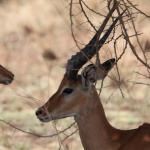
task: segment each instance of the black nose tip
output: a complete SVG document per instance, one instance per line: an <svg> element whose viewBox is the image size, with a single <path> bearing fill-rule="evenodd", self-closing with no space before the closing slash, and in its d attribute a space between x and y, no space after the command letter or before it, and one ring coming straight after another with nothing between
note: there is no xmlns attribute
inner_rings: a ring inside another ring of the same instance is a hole
<svg viewBox="0 0 150 150"><path fill-rule="evenodd" d="M36 112L36 116L43 114L42 113L42 111L41 110L37 110Z"/></svg>

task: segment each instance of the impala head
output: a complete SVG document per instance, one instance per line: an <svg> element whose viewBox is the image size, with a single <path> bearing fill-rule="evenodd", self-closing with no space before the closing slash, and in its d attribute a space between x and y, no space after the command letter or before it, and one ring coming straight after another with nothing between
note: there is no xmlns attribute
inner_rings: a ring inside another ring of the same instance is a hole
<svg viewBox="0 0 150 150"><path fill-rule="evenodd" d="M99 68L94 65L89 65L83 69L81 75L78 75L78 72L81 67L90 59L96 54L96 42L100 29L94 36L90 42L79 52L72 56L72 58L68 60L66 68L66 72L58 89L54 95L41 107L36 111L36 115L39 120L43 122L48 122L52 120L63 118L71 116L78 116L83 109L83 106L85 102L84 100L91 96L91 90L95 92L97 92L96 91L93 84L94 83L98 80L101 80L105 78L108 72L112 67L114 65L115 59L112 59L108 60L102 64ZM118 20L119 16L113 23L102 38L98 41L98 49L100 49L105 42L115 25Z"/></svg>
<svg viewBox="0 0 150 150"><path fill-rule="evenodd" d="M10 84L13 80L14 79L14 75L8 70L2 66L0 64L0 84L5 84L6 85Z"/></svg>
<svg viewBox="0 0 150 150"><path fill-rule="evenodd" d="M106 75L108 71L114 63L115 59L112 59L107 61L101 66L105 66L107 63L107 67L100 71L94 65L90 65L88 66L83 70L81 75L77 75L77 76L75 79L69 78L68 73L65 74L59 87L55 94L41 107L36 111L36 114L39 120L43 122L48 122L52 120L68 117L73 116L78 116L83 109L83 106L85 102L83 100L88 98L90 96L90 92L92 87L92 85L95 81L99 79L103 79ZM99 71L101 72L96 72Z"/></svg>

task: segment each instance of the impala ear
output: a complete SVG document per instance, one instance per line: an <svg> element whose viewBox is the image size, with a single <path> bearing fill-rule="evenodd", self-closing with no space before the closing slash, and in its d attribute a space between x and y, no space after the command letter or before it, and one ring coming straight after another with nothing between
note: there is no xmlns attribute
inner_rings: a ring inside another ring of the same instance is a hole
<svg viewBox="0 0 150 150"><path fill-rule="evenodd" d="M101 63L102 67L106 70L107 74L112 68L114 66L115 60L113 57L112 59L110 59L106 61L102 64Z"/></svg>
<svg viewBox="0 0 150 150"><path fill-rule="evenodd" d="M81 75L82 79L82 83L85 88L88 88L94 83L98 80L100 80L104 79L107 75L109 71L110 71L113 66L115 62L115 59L114 58L106 61L102 64L101 63L101 68L99 68L92 64L89 65L83 69Z"/></svg>

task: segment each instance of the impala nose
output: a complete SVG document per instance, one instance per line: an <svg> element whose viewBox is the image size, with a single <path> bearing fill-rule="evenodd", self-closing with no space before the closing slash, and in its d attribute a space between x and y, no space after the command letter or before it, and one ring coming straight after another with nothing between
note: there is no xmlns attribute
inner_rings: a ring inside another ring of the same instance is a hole
<svg viewBox="0 0 150 150"><path fill-rule="evenodd" d="M41 110L37 110L36 112L36 116L43 114L42 113L42 111Z"/></svg>

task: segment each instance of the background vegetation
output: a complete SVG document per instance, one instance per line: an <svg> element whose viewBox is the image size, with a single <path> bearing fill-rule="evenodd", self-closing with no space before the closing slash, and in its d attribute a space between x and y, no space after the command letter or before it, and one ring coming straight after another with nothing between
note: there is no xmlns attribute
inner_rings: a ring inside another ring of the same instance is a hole
<svg viewBox="0 0 150 150"><path fill-rule="evenodd" d="M0 85L0 119L4 120L25 131L33 132L42 135L52 135L68 127L73 122L73 118L70 118L48 123L42 123L36 118L35 113L38 107L48 100L49 98L57 89L65 71L65 65L68 58L78 50L71 35L69 12L69 1L43 0L0 0L0 63L15 74L15 81L9 86ZM111 124L117 128L126 129L136 128L144 122L150 122L150 106L149 77L147 72L147 68L141 65L128 47L127 51L118 63L118 66L122 83L121 85L124 98L120 91L110 78L106 77L103 90L101 94L101 99L104 105L107 117ZM78 132L73 135L60 144L60 141L64 139L65 136L71 134L78 127L75 125L59 136L43 138L38 137L21 132L0 121L0 150L53 150L59 149L77 150L75 149L82 150L83 149L79 139ZM141 15L137 15L135 19L136 27L139 33L143 33L140 37L140 41L147 57L149 61L150 41L150 22ZM82 14L77 15L78 7L74 7L74 12L76 16L74 21L75 25L75 37L82 43L87 43L94 33L87 31L88 27L87 24L83 24L86 20ZM105 9L105 3L98 0L86 0L86 3L94 10L101 13L106 14ZM135 0L131 2L138 4L138 8L148 15L150 15L149 4L150 6L150 0ZM104 46L100 55L102 62L111 57L109 53L113 48L112 44ZM94 13L87 11L90 18L95 25L99 26L104 18L98 16ZM118 55L123 48L124 43L121 42L117 44ZM110 75L117 78L115 69L111 70ZM138 52L137 42L134 37L132 41ZM139 56L143 57L139 50ZM130 29L132 33L132 26Z"/></svg>

